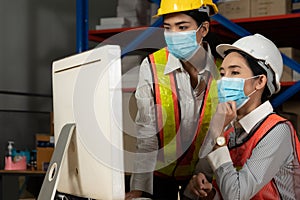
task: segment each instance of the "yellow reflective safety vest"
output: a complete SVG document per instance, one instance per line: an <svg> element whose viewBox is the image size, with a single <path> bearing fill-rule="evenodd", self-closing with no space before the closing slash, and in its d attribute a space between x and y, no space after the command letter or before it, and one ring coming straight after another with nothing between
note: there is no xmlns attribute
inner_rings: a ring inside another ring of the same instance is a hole
<svg viewBox="0 0 300 200"><path fill-rule="evenodd" d="M198 160L198 155L200 147L207 132L211 118L216 109L217 103L216 101L217 97L217 87L216 80L213 79L211 74L204 92L205 93L200 110L195 131L190 145L186 150L182 148L181 138L183 133L178 132L181 120L180 111L180 104L178 98L175 75L172 73L165 75L164 72L168 57L168 52L166 48L164 48L148 56L149 57L154 83L155 100L156 108L156 115L158 135L159 145L159 152L157 161L155 174L158 175L167 177L172 176L179 180L182 180L190 177L193 173L196 164ZM166 158L172 161L166 161L165 158Z"/></svg>

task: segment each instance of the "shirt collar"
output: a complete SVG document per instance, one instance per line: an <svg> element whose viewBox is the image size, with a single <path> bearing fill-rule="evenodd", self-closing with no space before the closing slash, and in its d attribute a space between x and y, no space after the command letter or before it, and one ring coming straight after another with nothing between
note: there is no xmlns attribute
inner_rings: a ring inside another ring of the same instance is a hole
<svg viewBox="0 0 300 200"><path fill-rule="evenodd" d="M266 117L271 113L273 112L273 108L270 102L268 101L266 101L258 107L248 114L241 119L239 121L240 124L247 133L249 133L254 126L260 121L264 119Z"/></svg>
<svg viewBox="0 0 300 200"><path fill-rule="evenodd" d="M164 74L168 74L178 69L184 68L183 67L179 59L178 59L170 53L168 55L168 60L166 64L165 71L164 69Z"/></svg>

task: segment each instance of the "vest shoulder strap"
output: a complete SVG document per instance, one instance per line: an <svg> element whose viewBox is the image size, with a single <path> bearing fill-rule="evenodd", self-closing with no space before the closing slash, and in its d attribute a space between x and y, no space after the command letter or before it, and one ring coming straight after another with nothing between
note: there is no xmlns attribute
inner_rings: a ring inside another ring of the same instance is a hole
<svg viewBox="0 0 300 200"><path fill-rule="evenodd" d="M256 146L259 141L269 132L271 131L273 127L278 124L284 122L288 120L274 113L271 113L271 114L267 116L265 120L260 124L258 128L250 132L253 132L249 134L250 138L255 132L255 139L254 146Z"/></svg>

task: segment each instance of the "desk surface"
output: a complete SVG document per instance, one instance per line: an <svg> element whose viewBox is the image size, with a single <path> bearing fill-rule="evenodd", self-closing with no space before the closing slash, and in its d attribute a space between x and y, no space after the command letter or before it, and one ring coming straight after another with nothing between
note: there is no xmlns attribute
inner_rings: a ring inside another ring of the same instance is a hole
<svg viewBox="0 0 300 200"><path fill-rule="evenodd" d="M32 170L0 170L0 174L3 174L1 175L5 174L10 175L8 174L15 175L45 175L46 173L46 171Z"/></svg>

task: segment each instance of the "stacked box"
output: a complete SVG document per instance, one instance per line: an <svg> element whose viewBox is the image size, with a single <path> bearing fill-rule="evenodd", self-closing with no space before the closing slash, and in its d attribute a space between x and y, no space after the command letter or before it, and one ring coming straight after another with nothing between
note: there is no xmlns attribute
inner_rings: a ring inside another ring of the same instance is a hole
<svg viewBox="0 0 300 200"><path fill-rule="evenodd" d="M283 82L287 82L296 81L300 80L300 74L289 67L285 65L284 64L282 76L280 81ZM290 47L285 47L283 48L279 48L280 51L287 56L297 62L300 63L300 50Z"/></svg>
<svg viewBox="0 0 300 200"><path fill-rule="evenodd" d="M37 153L36 157L37 161L37 170L41 170L46 171L51 160L52 155L54 150L54 136L46 134L36 134L36 149Z"/></svg>
<svg viewBox="0 0 300 200"><path fill-rule="evenodd" d="M230 1L220 1L220 3L217 3L217 6L219 10L219 14L220 14L229 19L245 18L249 18L250 16L250 0L232 0Z"/></svg>
<svg viewBox="0 0 300 200"><path fill-rule="evenodd" d="M137 0L120 0L118 1L117 12L117 17L124 17L129 20L130 24L128 25L132 27L138 26L138 21L136 13L136 6Z"/></svg>
<svg viewBox="0 0 300 200"><path fill-rule="evenodd" d="M295 13L300 12L300 0L292 0L292 13Z"/></svg>
<svg viewBox="0 0 300 200"><path fill-rule="evenodd" d="M290 114L291 115L292 113L292 118L290 119L295 127L297 131L299 138L300 136L300 123L299 125L300 119L300 114L299 116L300 111L299 100L295 99L296 100L291 99L293 100L288 100L288 101L282 104L282 112L285 112Z"/></svg>
<svg viewBox="0 0 300 200"><path fill-rule="evenodd" d="M218 1L217 5L219 10L219 13L229 19L236 19L243 18L258 17L263 16L280 15L287 14L292 12L292 0L221 0L223 1ZM295 2L293 6L296 10L299 3Z"/></svg>
<svg viewBox="0 0 300 200"><path fill-rule="evenodd" d="M103 18L100 18L100 25L96 25L96 30L108 29L121 28L126 27L130 27L131 22L126 18L124 17L107 17Z"/></svg>
<svg viewBox="0 0 300 200"><path fill-rule="evenodd" d="M118 0L117 13L117 17L124 17L130 21L130 25L131 27L142 26L146 26L150 25L153 21L152 22L153 9L155 9L155 14L157 9L158 8L149 1L141 0Z"/></svg>
<svg viewBox="0 0 300 200"><path fill-rule="evenodd" d="M266 16L277 15L281 15L291 13L292 5L292 1L290 0L251 0L251 12L250 16L253 17Z"/></svg>

